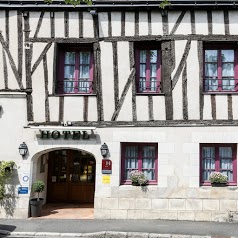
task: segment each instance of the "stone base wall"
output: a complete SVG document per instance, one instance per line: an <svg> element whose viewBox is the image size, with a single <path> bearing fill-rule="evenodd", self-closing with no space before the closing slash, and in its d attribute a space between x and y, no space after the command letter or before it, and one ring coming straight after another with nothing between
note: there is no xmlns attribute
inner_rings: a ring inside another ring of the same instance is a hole
<svg viewBox="0 0 238 238"><path fill-rule="evenodd" d="M95 219L160 219L179 220L202 221L208 221L225 222L232 221L232 217L238 212L238 203L237 199L238 193L238 187L225 187L221 188L211 187L189 189L181 188L172 189L170 188L160 188L153 186L140 187L126 186L122 186L118 187L112 187L110 192L112 197L100 197L103 191L98 192L99 196L95 198L95 208L94 213Z"/></svg>

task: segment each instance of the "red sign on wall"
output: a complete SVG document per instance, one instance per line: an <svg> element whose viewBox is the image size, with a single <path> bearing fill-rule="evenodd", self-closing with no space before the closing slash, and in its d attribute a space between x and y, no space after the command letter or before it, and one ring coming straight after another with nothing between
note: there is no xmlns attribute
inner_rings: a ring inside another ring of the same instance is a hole
<svg viewBox="0 0 238 238"><path fill-rule="evenodd" d="M102 174L111 174L112 172L112 161L108 159L103 159L102 162Z"/></svg>

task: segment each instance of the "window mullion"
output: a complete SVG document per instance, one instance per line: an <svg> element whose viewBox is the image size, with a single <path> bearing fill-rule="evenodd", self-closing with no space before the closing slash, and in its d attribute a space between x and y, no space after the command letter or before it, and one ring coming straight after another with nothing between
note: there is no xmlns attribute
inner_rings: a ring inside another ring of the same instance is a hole
<svg viewBox="0 0 238 238"><path fill-rule="evenodd" d="M141 171L142 171L142 152L143 146L142 145L138 145L138 170Z"/></svg>
<svg viewBox="0 0 238 238"><path fill-rule="evenodd" d="M218 65L218 69L217 73L218 79L218 91L222 91L222 60L221 49L219 49L218 52L218 63L217 61Z"/></svg>
<svg viewBox="0 0 238 238"><path fill-rule="evenodd" d="M220 172L220 165L219 150L219 146L215 146L215 170L216 172Z"/></svg>
<svg viewBox="0 0 238 238"><path fill-rule="evenodd" d="M150 82L150 50L147 50L146 53L146 89L147 93L149 91L151 91Z"/></svg>
<svg viewBox="0 0 238 238"><path fill-rule="evenodd" d="M76 52L75 68L75 76L74 81L75 79L74 86L74 91L76 94L79 90L79 80L78 82L79 76L79 67L80 57L80 53L78 52Z"/></svg>
<svg viewBox="0 0 238 238"><path fill-rule="evenodd" d="M235 84L235 91L238 91L238 53L237 49L234 49L234 70Z"/></svg>
<svg viewBox="0 0 238 238"><path fill-rule="evenodd" d="M157 82L156 83L157 88L156 86L156 92L161 92L161 59L160 50L157 50L157 69L156 73L157 71L156 78Z"/></svg>

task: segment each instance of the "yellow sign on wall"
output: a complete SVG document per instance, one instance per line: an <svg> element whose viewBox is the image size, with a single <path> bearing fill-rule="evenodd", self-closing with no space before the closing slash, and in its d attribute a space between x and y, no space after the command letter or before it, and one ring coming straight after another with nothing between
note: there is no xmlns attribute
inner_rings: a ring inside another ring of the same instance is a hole
<svg viewBox="0 0 238 238"><path fill-rule="evenodd" d="M110 175L103 175L102 178L102 183L105 184L110 184Z"/></svg>

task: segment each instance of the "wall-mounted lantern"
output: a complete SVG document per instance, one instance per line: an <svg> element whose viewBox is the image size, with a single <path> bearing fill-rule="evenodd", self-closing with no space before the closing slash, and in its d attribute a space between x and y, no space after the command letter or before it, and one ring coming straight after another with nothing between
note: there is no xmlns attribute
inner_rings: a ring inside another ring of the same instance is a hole
<svg viewBox="0 0 238 238"><path fill-rule="evenodd" d="M21 145L20 143L19 150L19 154L23 156L25 156L27 154L28 150L28 148L26 144L25 143L24 141Z"/></svg>
<svg viewBox="0 0 238 238"><path fill-rule="evenodd" d="M105 157L107 156L109 151L108 147L105 143L101 146L100 150L101 148L101 154L104 158Z"/></svg>

